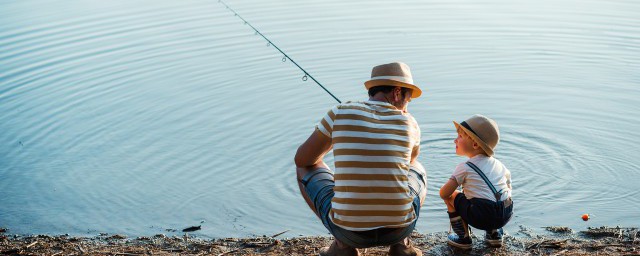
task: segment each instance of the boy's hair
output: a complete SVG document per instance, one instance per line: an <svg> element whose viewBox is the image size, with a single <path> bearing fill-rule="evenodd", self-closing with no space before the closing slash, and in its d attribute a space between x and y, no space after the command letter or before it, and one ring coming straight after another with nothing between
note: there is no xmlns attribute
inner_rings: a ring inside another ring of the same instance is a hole
<svg viewBox="0 0 640 256"><path fill-rule="evenodd" d="M467 138L471 140L475 143L479 144L481 144L477 141L472 137L467 134L462 128L458 127L457 130L458 134ZM480 147L480 148L484 154L488 155L486 151Z"/></svg>
<svg viewBox="0 0 640 256"><path fill-rule="evenodd" d="M466 136L464 137L468 138L477 143L472 137L468 135L465 131L458 127L457 129L457 133L463 135L461 136Z"/></svg>

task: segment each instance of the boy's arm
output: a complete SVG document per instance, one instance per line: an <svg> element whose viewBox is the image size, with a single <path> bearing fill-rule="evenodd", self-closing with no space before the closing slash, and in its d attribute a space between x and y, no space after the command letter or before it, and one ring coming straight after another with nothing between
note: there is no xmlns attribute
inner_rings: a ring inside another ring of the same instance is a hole
<svg viewBox="0 0 640 256"><path fill-rule="evenodd" d="M444 200L448 200L457 188L459 186L456 180L452 178L451 178L441 187L440 192L440 197Z"/></svg>

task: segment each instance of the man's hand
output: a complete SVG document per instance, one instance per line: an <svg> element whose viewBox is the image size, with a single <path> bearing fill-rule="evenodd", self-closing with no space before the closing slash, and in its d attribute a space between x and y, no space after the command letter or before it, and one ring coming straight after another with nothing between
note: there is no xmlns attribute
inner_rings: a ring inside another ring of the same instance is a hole
<svg viewBox="0 0 640 256"><path fill-rule="evenodd" d="M418 156L420 152L420 145L417 145L417 146L413 148L411 155L410 163L413 164L415 163Z"/></svg>
<svg viewBox="0 0 640 256"><path fill-rule="evenodd" d="M321 163L324 156L332 147L331 138L325 135L316 129L311 135L298 149L294 160L297 167L306 167L315 165Z"/></svg>

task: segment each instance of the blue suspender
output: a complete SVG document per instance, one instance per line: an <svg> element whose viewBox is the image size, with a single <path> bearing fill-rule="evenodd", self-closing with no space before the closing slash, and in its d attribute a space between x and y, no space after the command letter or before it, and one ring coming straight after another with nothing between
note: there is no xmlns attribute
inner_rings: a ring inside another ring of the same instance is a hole
<svg viewBox="0 0 640 256"><path fill-rule="evenodd" d="M474 164L470 162L466 162L466 164L470 167L477 173L478 173L489 187L493 193L495 197L497 202L500 202L501 200L502 195L501 191L497 191L497 190L493 185L482 171Z"/></svg>

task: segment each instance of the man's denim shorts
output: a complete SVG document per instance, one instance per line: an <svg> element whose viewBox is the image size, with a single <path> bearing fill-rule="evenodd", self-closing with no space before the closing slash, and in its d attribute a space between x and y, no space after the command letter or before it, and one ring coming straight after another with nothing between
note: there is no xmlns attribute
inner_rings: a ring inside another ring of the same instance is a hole
<svg viewBox="0 0 640 256"><path fill-rule="evenodd" d="M315 206L315 210L320 216L324 225L336 239L352 247L359 248L366 248L376 246L383 246L397 243L411 234L415 227L417 219L411 224L405 227L395 228L381 228L368 231L353 231L347 230L336 225L332 222L329 216L331 208L331 202L334 195L334 177L329 169L319 168L308 174L301 180L309 197ZM422 190L426 191L426 173L423 174L412 167L409 172L409 185L412 197L414 197L413 204L417 218L419 216L421 204L419 195Z"/></svg>

